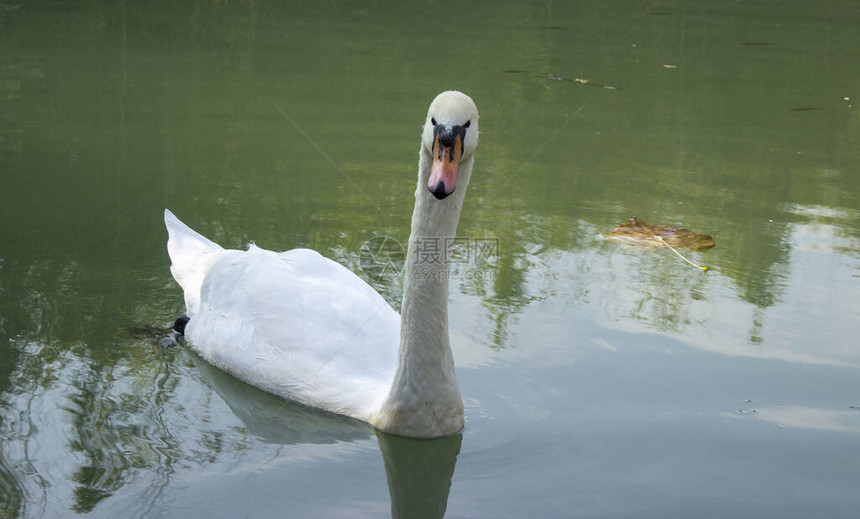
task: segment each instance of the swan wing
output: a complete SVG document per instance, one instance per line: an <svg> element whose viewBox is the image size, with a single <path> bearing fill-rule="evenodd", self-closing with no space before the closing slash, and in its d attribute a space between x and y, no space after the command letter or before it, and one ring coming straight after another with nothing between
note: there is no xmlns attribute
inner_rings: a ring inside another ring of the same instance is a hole
<svg viewBox="0 0 860 519"><path fill-rule="evenodd" d="M175 269L178 282L202 274L197 307L186 329L188 344L206 360L246 382L269 392L316 407L366 420L388 395L396 366L400 326L399 315L375 290L348 269L312 250L298 249L277 253L251 245L247 251L225 250L196 233L193 239L183 230L176 245L188 241L202 265L195 269L183 264ZM178 258L193 256L192 252L179 252ZM171 250L171 259L178 264Z"/></svg>

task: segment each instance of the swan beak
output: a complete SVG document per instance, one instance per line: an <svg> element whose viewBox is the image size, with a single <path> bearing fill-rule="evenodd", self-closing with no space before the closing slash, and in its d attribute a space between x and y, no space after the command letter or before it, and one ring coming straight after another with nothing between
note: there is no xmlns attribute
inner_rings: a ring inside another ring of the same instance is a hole
<svg viewBox="0 0 860 519"><path fill-rule="evenodd" d="M455 191L459 162L462 154L463 142L465 135L465 129L457 126L447 130L438 124L434 129L433 164L432 163L428 184L428 190L438 199L444 199Z"/></svg>

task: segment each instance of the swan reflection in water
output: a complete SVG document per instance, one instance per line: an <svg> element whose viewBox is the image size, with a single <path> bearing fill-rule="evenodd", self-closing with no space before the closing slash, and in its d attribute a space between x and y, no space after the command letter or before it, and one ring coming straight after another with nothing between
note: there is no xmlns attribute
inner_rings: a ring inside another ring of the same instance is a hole
<svg viewBox="0 0 860 519"><path fill-rule="evenodd" d="M461 448L462 434L427 440L401 437L381 432L360 421L305 406L267 394L234 378L191 353L195 365L208 385L214 389L244 425L248 433L267 443L286 445L305 444L331 444L341 442L352 442L369 438L375 434L383 458L391 502L391 517L398 519L437 519L445 516L449 492L457 458Z"/></svg>

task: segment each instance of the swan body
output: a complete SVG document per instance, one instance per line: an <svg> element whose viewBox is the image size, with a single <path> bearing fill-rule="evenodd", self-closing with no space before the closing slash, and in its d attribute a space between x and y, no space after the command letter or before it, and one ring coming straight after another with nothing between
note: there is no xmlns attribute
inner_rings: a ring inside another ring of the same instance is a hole
<svg viewBox="0 0 860 519"><path fill-rule="evenodd" d="M403 301L400 315L369 285L345 267L309 249L296 249L278 253L250 245L247 251L227 250L192 230L166 209L164 214L172 274L184 291L188 322L185 333L189 346L213 365L260 389L304 404L362 420L386 432L413 437L435 437L457 433L464 425L463 405L449 343L447 315L448 262L442 257L421 252L428 243L448 243L455 236L460 210L471 172L478 135L478 112L470 97L452 90L438 95L430 105L422 132L412 228L407 251Z"/></svg>

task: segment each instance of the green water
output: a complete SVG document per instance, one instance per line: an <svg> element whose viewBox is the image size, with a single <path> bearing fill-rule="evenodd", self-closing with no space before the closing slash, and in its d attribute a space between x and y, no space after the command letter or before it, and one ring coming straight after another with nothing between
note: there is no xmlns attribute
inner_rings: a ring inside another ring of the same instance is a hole
<svg viewBox="0 0 860 519"><path fill-rule="evenodd" d="M0 351L0 516L17 517L505 517L856 517L860 502L860 150L860 5L853 1L489 3L321 3L305 6L275 2L17 3L1 0L0 5ZM381 235L406 243L416 174L419 131L430 99L451 87L470 93L481 111L481 142L459 229L465 244L498 244L490 255L467 249L451 280L450 327L468 424L461 435L429 443L382 436L365 425L303 408L250 389L201 362L183 346L164 348L157 342L184 308L181 292L170 276L161 211L167 206L190 225L226 247L312 248L357 270L397 307L403 280L361 271L361 244ZM674 224L714 236L715 248L683 255L710 270L705 274L668 251L623 248L600 235L633 215L653 224Z"/></svg>

